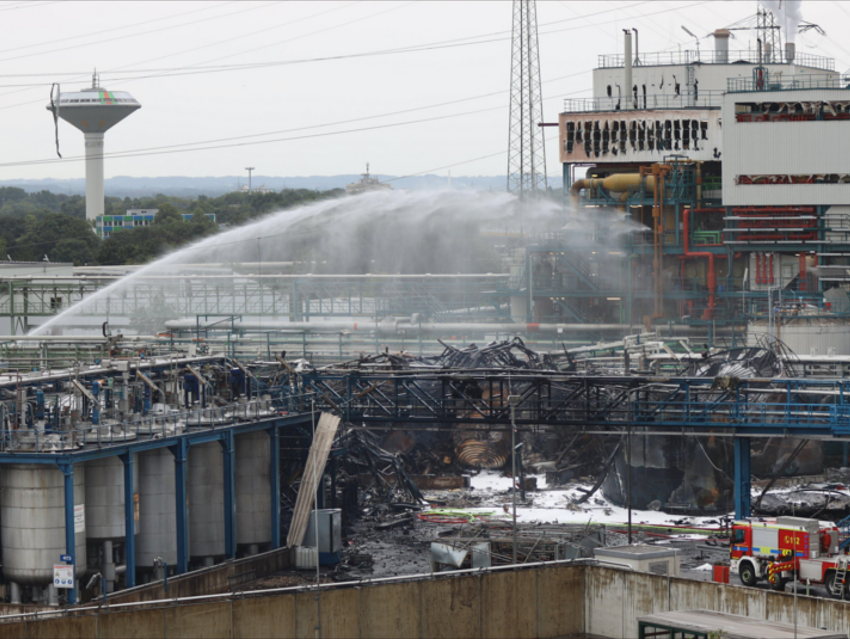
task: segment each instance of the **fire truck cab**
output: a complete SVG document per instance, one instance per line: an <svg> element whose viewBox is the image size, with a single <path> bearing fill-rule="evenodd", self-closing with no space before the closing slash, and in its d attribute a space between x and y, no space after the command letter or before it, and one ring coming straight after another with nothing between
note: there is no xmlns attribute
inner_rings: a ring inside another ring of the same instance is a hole
<svg viewBox="0 0 850 639"><path fill-rule="evenodd" d="M832 595L840 596L844 589L844 583L850 557L839 553L839 531L833 523L797 517L757 518L734 521L730 546L730 572L738 575L743 585L754 586L762 579L768 580L774 589L783 591L788 580L798 575L800 579L825 584Z"/></svg>

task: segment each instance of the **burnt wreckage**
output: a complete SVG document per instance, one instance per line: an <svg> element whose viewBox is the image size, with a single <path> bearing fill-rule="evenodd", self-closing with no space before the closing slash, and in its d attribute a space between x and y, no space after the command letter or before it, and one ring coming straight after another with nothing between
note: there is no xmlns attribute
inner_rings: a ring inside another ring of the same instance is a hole
<svg viewBox="0 0 850 639"><path fill-rule="evenodd" d="M746 401L767 404L797 400L781 381L795 377L794 355L777 342L682 359L687 364L671 377L621 374L593 375L591 365L579 372L574 355L565 350L538 354L518 339L480 347L473 345L460 349L446 344L442 355L425 357L389 352L306 372L301 383L305 393L313 391L327 408L341 412L351 425L347 437L358 440L358 461L348 475L381 472L396 478L377 479L371 483L407 492L405 499L413 497L410 476L458 475L471 470L511 468L511 420L515 420L522 469L550 473L554 481L582 478L596 479L587 496L599 489L610 502L625 506L629 500L626 469L631 450L631 504L634 508L698 514L719 514L733 510L733 446L731 437L710 434L653 435L653 412L662 409L665 416L684 412L686 403L696 402L714 416L711 421L723 422L741 400L739 388L746 380ZM823 445L819 441L788 438L754 439L752 461L754 475L770 479L793 474L815 474L823 471ZM827 392L801 391L800 403L821 402L826 417L835 398ZM373 502L379 498L373 489L365 501ZM686 385L688 378L699 385Z"/></svg>

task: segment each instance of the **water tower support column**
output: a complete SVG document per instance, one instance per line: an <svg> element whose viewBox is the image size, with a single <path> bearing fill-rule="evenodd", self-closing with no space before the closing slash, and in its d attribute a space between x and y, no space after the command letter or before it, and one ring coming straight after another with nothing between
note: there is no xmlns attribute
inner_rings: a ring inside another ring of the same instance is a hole
<svg viewBox="0 0 850 639"><path fill-rule="evenodd" d="M276 549L280 547L281 530L280 527L280 455L278 429L276 425L267 431L270 439L270 470L271 492L271 548Z"/></svg>
<svg viewBox="0 0 850 639"><path fill-rule="evenodd" d="M96 217L104 214L104 203L105 199L104 190L104 133L85 133L86 167L86 219L93 221Z"/></svg>
<svg viewBox="0 0 850 639"><path fill-rule="evenodd" d="M120 456L121 461L123 462L124 478L125 524L125 563L126 567L125 580L126 589L135 587L135 513L132 454L128 453Z"/></svg>

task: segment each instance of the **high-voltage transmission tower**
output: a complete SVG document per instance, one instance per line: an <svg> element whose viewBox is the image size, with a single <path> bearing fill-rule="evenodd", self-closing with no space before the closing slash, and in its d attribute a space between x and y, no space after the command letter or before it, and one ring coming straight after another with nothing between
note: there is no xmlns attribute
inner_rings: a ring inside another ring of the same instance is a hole
<svg viewBox="0 0 850 639"><path fill-rule="evenodd" d="M543 128L538 125L543 122L536 9L536 0L513 0L512 54L511 59L511 88L507 190L523 197L534 195L537 191L545 191L547 186Z"/></svg>

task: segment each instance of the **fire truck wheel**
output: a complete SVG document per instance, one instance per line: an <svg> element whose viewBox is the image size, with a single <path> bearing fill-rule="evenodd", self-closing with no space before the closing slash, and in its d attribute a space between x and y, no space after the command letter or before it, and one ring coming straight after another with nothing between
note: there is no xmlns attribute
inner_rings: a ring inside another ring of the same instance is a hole
<svg viewBox="0 0 850 639"><path fill-rule="evenodd" d="M774 583L773 581L770 585L773 590L780 592L784 592L787 582L788 584L789 579L781 577L782 576L777 576Z"/></svg>
<svg viewBox="0 0 850 639"><path fill-rule="evenodd" d="M836 576L836 572L833 570L827 573L824 583L827 591L830 596L838 598L844 598L841 593L833 593L833 585L835 581Z"/></svg>
<svg viewBox="0 0 850 639"><path fill-rule="evenodd" d="M751 562L745 561L740 563L739 568L739 576L743 585L752 587L756 585L758 580L755 570Z"/></svg>

